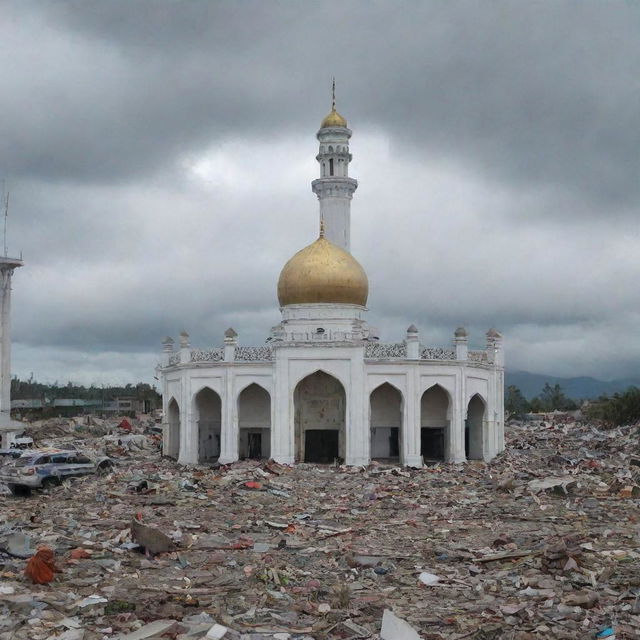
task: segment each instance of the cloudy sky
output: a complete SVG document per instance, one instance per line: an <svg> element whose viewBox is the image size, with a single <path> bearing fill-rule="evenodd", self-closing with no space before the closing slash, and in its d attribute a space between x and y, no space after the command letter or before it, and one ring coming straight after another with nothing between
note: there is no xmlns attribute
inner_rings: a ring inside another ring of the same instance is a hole
<svg viewBox="0 0 640 640"><path fill-rule="evenodd" d="M26 266L15 273L13 299L13 373L46 381L95 383L151 381L162 337L188 330L196 347L218 346L228 325L238 330L241 344L261 344L279 317L275 283L286 260L317 235L318 206L309 184L317 175L315 132L330 107L331 76L336 75L339 108L353 130L351 174L360 182L352 204L352 251L369 273L369 321L382 330L383 341L401 340L408 325L415 322L426 345L448 345L456 326L467 325L473 346L481 347L488 327L495 326L505 334L508 367L536 372L609 378L640 374L639 218L640 204L640 3L629 1L346 1L332 2L113 0L0 0L0 175L10 191L9 254L23 252Z"/></svg>

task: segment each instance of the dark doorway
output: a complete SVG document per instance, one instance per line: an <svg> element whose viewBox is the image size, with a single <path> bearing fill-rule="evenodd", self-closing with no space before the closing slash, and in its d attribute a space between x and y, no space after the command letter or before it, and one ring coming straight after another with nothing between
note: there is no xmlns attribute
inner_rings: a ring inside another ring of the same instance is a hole
<svg viewBox="0 0 640 640"><path fill-rule="evenodd" d="M262 456L262 433L248 433L248 458L253 459L260 459Z"/></svg>
<svg viewBox="0 0 640 640"><path fill-rule="evenodd" d="M402 398L400 391L388 383L384 383L372 392L370 396L370 457L374 460L383 460L387 462L401 461L401 430L403 417Z"/></svg>
<svg viewBox="0 0 640 640"><path fill-rule="evenodd" d="M421 454L424 459L437 460L444 460L444 428L421 428Z"/></svg>
<svg viewBox="0 0 640 640"><path fill-rule="evenodd" d="M486 406L484 401L479 394L475 394L471 399L468 405L467 414L467 418L465 422L465 452L468 460L482 460L484 456L484 446L486 411Z"/></svg>
<svg viewBox="0 0 640 640"><path fill-rule="evenodd" d="M399 446L399 428L395 427L390 428L389 444L390 458L399 457L400 453Z"/></svg>
<svg viewBox="0 0 640 640"><path fill-rule="evenodd" d="M336 430L305 430L305 462L320 463L324 464L331 463L339 456L339 432Z"/></svg>
<svg viewBox="0 0 640 640"><path fill-rule="evenodd" d="M295 437L295 461L300 462L318 462L331 463L337 458L344 459L347 447L345 426L346 416L346 400L344 388L336 378L322 371L317 371L302 379L296 386L293 396L295 411L294 417ZM311 447L307 453L307 446Z"/></svg>

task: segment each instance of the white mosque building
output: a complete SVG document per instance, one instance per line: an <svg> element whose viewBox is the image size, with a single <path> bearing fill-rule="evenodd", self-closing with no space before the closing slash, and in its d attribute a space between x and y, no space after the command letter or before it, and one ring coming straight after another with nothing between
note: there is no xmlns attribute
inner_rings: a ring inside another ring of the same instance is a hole
<svg viewBox="0 0 640 640"><path fill-rule="evenodd" d="M417 467L430 460L462 462L468 459L489 460L504 449L504 359L502 337L494 328L487 333L485 350L469 350L466 329L456 329L451 347L429 347L421 344L418 329L412 324L400 341L383 344L365 319L369 284L364 269L350 253L350 202L359 183L349 175L351 129L335 108L335 98L332 109L318 130L320 177L311 183L320 205L320 233L317 240L294 255L283 267L277 287L282 320L271 331L264 346L241 346L233 328L225 332L223 346L203 350L190 347L188 334L182 332L177 350L172 339L167 337L158 370L163 396L165 454L184 464L215 462L225 464L246 458L271 458L283 464L342 461L348 465L365 465L376 459Z"/></svg>

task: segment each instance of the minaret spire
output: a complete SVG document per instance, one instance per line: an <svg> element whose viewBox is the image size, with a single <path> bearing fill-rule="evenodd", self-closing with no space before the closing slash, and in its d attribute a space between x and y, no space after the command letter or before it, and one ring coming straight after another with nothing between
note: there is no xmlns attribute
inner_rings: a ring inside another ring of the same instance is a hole
<svg viewBox="0 0 640 640"><path fill-rule="evenodd" d="M319 152L316 158L320 166L320 178L312 181L312 189L319 199L321 223L325 239L350 252L350 203L357 186L357 181L349 176L348 169L352 157L349 151L349 140L352 132L347 128L347 120L336 111L335 76L332 80L332 110L324 119L318 132Z"/></svg>

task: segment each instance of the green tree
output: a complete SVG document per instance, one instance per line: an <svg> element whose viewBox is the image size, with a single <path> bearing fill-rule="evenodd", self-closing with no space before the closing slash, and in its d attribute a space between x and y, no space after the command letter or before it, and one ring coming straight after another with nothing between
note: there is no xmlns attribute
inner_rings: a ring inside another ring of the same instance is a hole
<svg viewBox="0 0 640 640"><path fill-rule="evenodd" d="M640 389L635 387L631 387L622 393L617 393L610 397L606 396L601 396L594 404L593 402L587 411L588 417L602 421L606 425L611 427L631 424L640 421Z"/></svg>
<svg viewBox="0 0 640 640"><path fill-rule="evenodd" d="M551 411L558 410L562 411L567 410L572 410L577 408L576 402L567 397L559 384L551 386L547 381L538 397L543 411Z"/></svg>
<svg viewBox="0 0 640 640"><path fill-rule="evenodd" d="M530 404L516 385L509 385L505 395L505 409L509 418L522 418L530 409Z"/></svg>

